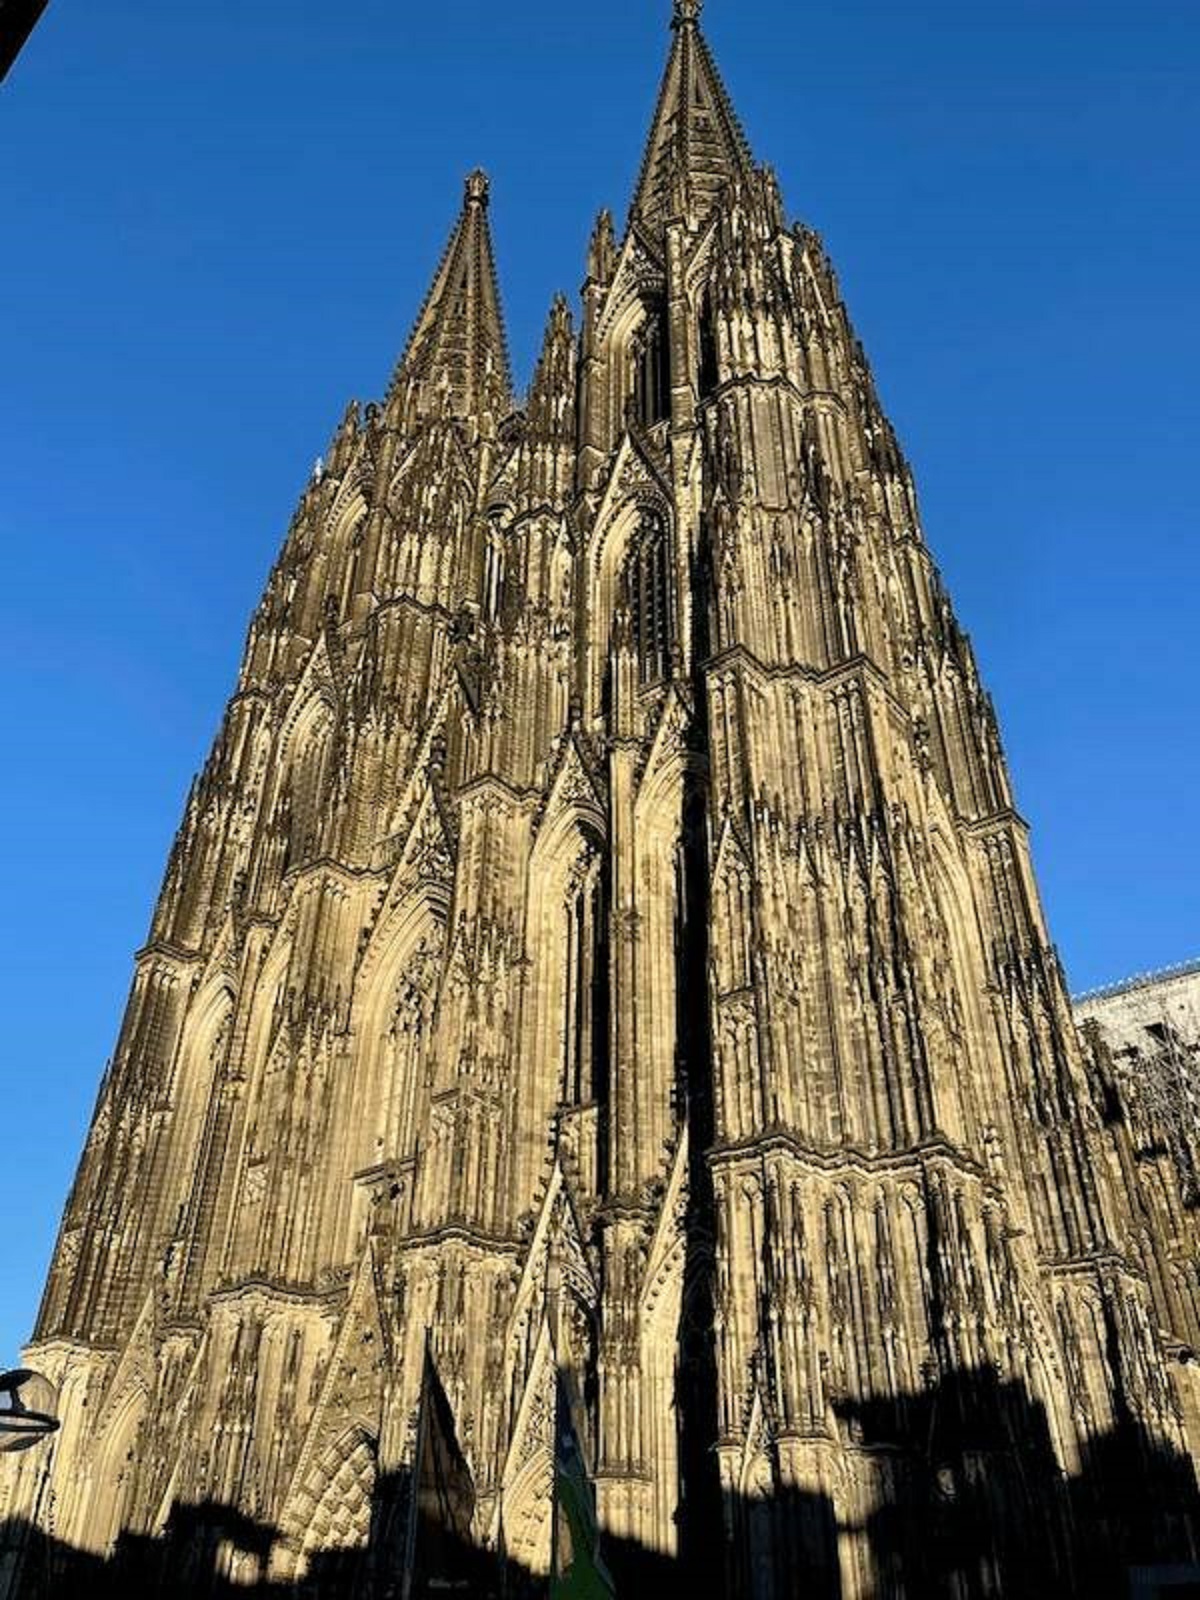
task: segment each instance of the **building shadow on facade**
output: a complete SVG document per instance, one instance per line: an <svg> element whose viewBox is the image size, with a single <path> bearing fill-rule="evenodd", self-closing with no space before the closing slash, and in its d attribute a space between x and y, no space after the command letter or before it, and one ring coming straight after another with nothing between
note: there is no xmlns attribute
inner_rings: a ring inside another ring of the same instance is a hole
<svg viewBox="0 0 1200 1600"><path fill-rule="evenodd" d="M920 1394L838 1408L852 1442L881 1459L891 1457L889 1496L866 1520L860 1535L877 1595L948 1597L1053 1596L1124 1597L1134 1592L1134 1573L1141 1569L1191 1566L1196 1596L1200 1596L1200 1503L1191 1460L1156 1443L1118 1404L1119 1425L1093 1439L1079 1473L1065 1475L1058 1464L1045 1411L1019 1383L1001 1381L993 1369L958 1371Z"/></svg>
<svg viewBox="0 0 1200 1600"><path fill-rule="evenodd" d="M826 1496L776 1488L723 1499L709 1518L680 1516L682 1554L671 1557L607 1537L602 1549L620 1600L674 1600L685 1595L760 1600L982 1600L1077 1596L1095 1600L1197 1600L1200 1595L1200 1500L1191 1461L1154 1443L1130 1417L1095 1440L1078 1475L1066 1476L1057 1465L1045 1412L1022 1387L986 1370L956 1372L916 1395L838 1405L839 1445L865 1467L859 1483L875 1483L874 1505L855 1523ZM268 1577L281 1535L271 1526L215 1503L176 1507L160 1537L122 1536L107 1558L81 1551L19 1521L0 1522L0 1597L4 1600L123 1600L142 1595L173 1600L237 1600L249 1594L286 1600L403 1600L455 1594L485 1600L530 1600L547 1595L547 1580L430 1525L411 1530L408 1481L387 1475L376 1486L369 1539L359 1548L314 1554L303 1578L286 1582ZM419 1559L410 1591L403 1584L404 1551L416 1547Z"/></svg>

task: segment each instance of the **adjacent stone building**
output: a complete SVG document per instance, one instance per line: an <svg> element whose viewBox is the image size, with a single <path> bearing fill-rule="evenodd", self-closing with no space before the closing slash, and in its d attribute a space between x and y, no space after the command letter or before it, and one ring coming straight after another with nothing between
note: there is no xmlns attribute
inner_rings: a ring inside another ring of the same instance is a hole
<svg viewBox="0 0 1200 1600"><path fill-rule="evenodd" d="M65 1216L29 1358L62 1384L64 1426L52 1454L6 1480L9 1523L104 1559L209 1512L265 1531L257 1552L231 1537L217 1553L229 1577L330 1594L391 1593L426 1339L475 1482L474 1543L507 1554L509 1592L548 1567L555 1363L573 1378L617 1592L831 1597L1123 1593L1127 1567L1194 1557L1186 1352L1196 1346L1195 1199L1124 1087L1121 1053L1082 1045L1046 928L991 704L922 534L914 486L818 237L787 222L772 174L753 159L698 23L699 0L676 0L670 54L626 228L601 213L588 252L579 323L557 298L528 395L514 398L489 233L487 179L471 175L449 244L385 398L347 411L301 500L250 630L235 695L188 802ZM41 1594L45 1562L16 1555L14 1589Z"/></svg>
<svg viewBox="0 0 1200 1600"><path fill-rule="evenodd" d="M1200 1060L1200 961L1140 976L1076 996L1073 1003L1076 1019L1085 1030L1093 1023L1115 1056L1125 1061L1132 1071L1136 1063L1155 1059L1166 1048L1180 1064Z"/></svg>
<svg viewBox="0 0 1200 1600"><path fill-rule="evenodd" d="M1074 1009L1087 1046L1100 1113L1113 1141L1120 1186L1127 1200L1120 1242L1126 1253L1142 1267L1150 1286L1159 1329L1177 1368L1176 1376L1188 1420L1193 1453L1200 1454L1200 965L1200 961L1078 996Z"/></svg>

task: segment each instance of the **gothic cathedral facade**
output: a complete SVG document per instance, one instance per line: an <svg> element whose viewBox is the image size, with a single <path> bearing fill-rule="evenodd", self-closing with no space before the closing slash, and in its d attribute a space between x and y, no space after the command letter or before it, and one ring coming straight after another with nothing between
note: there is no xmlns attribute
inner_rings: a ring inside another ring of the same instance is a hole
<svg viewBox="0 0 1200 1600"><path fill-rule="evenodd" d="M251 625L236 690L184 815L64 1219L29 1357L61 1385L64 1423L49 1464L10 1478L9 1501L66 1543L104 1553L127 1535L155 1536L178 1505L224 1505L273 1529L268 1578L283 1586L370 1544L381 1483L405 1474L427 1339L476 1488L473 1539L536 1580L549 1564L554 1370L567 1368L580 1396L607 1557L621 1593L721 1591L732 1597L1097 1594L1131 1563L1192 1559L1200 1306L1195 1209L1177 1204L1160 1285L1146 1267L1148 1205L1070 1013L990 703L923 536L913 483L818 237L787 222L772 174L754 161L699 25L699 0L676 0L670 54L624 235L603 212L591 237L579 323L557 298L525 402L514 400L481 172L468 178L460 216L385 399L348 410L304 494Z"/></svg>

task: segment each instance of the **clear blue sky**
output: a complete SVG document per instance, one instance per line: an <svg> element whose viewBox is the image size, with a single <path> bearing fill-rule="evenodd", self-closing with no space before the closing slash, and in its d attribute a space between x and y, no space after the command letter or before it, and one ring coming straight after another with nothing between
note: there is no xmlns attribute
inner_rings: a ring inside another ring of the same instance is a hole
<svg viewBox="0 0 1200 1600"><path fill-rule="evenodd" d="M553 291L578 288L591 218L602 203L623 215L667 45L667 0L544 0L426 5L410 0L211 0L204 5L54 0L0 94L0 270L5 293L0 355L3 714L4 1133L0 1153L0 1366L29 1332L55 1230L180 809L231 686L246 622L306 474L349 397L379 395L438 257L469 167L486 165L514 360L524 382ZM1193 0L709 0L706 30L758 155L777 166L788 208L824 233L892 415L917 470L928 533L995 695L1055 934L1077 989L1200 953L1197 833L1200 517L1197 513L1200 11Z"/></svg>

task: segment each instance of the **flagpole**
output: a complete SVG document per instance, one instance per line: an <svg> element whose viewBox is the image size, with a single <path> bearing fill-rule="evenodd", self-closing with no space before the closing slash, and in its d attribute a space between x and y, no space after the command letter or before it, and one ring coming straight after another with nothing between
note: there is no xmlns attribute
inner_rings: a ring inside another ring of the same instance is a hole
<svg viewBox="0 0 1200 1600"><path fill-rule="evenodd" d="M507 1546L504 1528L504 1495L503 1482L501 1482L498 1491L498 1509L496 1553L499 1570L499 1600L507 1600L508 1592L508 1573Z"/></svg>
<svg viewBox="0 0 1200 1600"><path fill-rule="evenodd" d="M548 1331L551 1345L554 1389L554 1406L552 1440L551 1552L549 1594L552 1600L555 1592L559 1558L559 1513L558 1442L561 1419L559 1414L562 1387L560 1375L558 1346L560 1307L561 1268L558 1257L556 1232L552 1220L548 1239L544 1290Z"/></svg>
<svg viewBox="0 0 1200 1600"><path fill-rule="evenodd" d="M423 1461L428 1420L428 1373L430 1361L429 1332L426 1328L421 1375L415 1447L410 1467L408 1523L404 1564L401 1587L401 1600L412 1600L418 1527L420 1475Z"/></svg>
<svg viewBox="0 0 1200 1600"><path fill-rule="evenodd" d="M555 1592L558 1569L559 1545L559 1501L558 1440L561 1423L559 1412L561 1401L561 1384L559 1380L557 1352L552 1331L551 1338L554 1360L554 1415L552 1457L551 1547L549 1594L552 1600Z"/></svg>

